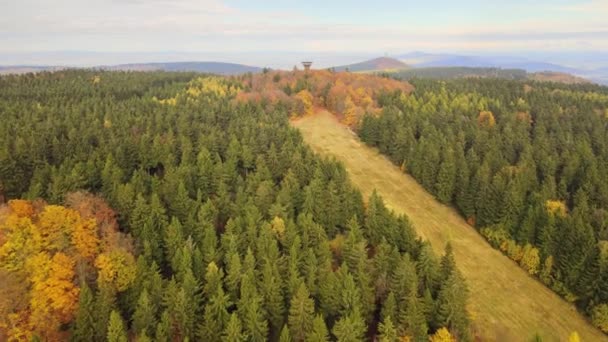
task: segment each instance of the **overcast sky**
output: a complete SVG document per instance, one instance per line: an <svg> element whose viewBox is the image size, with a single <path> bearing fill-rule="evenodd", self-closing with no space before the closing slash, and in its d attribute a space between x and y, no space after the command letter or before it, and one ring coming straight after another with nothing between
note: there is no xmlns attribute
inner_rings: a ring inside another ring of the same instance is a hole
<svg viewBox="0 0 608 342"><path fill-rule="evenodd" d="M536 51L608 51L608 0L505 0L501 1L463 0L455 1L441 0L376 0L372 1L320 0L295 1L211 0L0 0L0 55L22 55L29 52L54 51L93 51L115 53L137 53L169 51L190 52L197 55L230 56L236 61L239 54L258 53L274 51L295 51L311 54L402 53L407 51L498 53Z"/></svg>

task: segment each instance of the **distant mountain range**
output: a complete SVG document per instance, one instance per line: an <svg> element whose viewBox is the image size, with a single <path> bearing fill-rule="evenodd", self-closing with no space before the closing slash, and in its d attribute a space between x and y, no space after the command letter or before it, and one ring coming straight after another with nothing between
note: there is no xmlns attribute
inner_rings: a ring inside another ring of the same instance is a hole
<svg viewBox="0 0 608 342"><path fill-rule="evenodd" d="M397 59L388 57L380 57L358 63L340 66L333 67L332 70L339 71L343 71L347 70L352 72L375 71L380 71L399 70L408 68L409 66L405 63Z"/></svg>
<svg viewBox="0 0 608 342"><path fill-rule="evenodd" d="M507 69L491 67L423 67L419 68L413 68L396 71L391 74L401 79L408 80L415 78L445 79L472 78L496 78L514 80L530 80L556 82L570 84L591 83L587 79L561 72L547 71L530 73L522 69Z"/></svg>
<svg viewBox="0 0 608 342"><path fill-rule="evenodd" d="M426 69L422 71L410 72L410 74L429 75L438 75L447 74L450 78L463 73L471 77L490 77L492 73L502 75L506 73L497 70L522 70L528 73L544 73L530 78L571 82L581 82L583 78L598 83L608 85L608 61L602 63L603 57L608 55L598 54L596 58L589 57L589 63L578 62L577 67L564 66L559 63L566 62L567 55L556 63L549 62L545 60L555 60L548 57L533 55L540 60L530 58L507 56L489 56L446 54L437 54L421 52L413 52L390 57L381 57L368 60L363 62L337 66L332 69L339 71L363 72L400 71L407 69ZM193 61L191 62L140 63L92 66L87 68L107 70L144 71L160 70L165 71L182 71L208 73L227 75L243 74L248 72L255 73L261 72L263 68L242 64L206 61L201 62ZM73 67L63 66L29 65L16 65L12 66L0 66L0 74L18 74L31 72L50 71L60 70ZM470 76L471 70L462 69L433 71L428 68L471 68L475 69L488 68L493 70L474 70L474 75Z"/></svg>
<svg viewBox="0 0 608 342"><path fill-rule="evenodd" d="M121 71L173 71L194 72L209 73L225 75L235 75L250 72L254 73L261 72L262 68L234 63L212 62L169 62L165 63L138 63L91 67L95 69ZM19 74L31 72L66 70L69 67L55 66L0 66L0 74Z"/></svg>
<svg viewBox="0 0 608 342"><path fill-rule="evenodd" d="M156 70L169 71L173 71L196 72L229 75L241 74L249 72L256 73L262 71L262 68L240 64L219 62L169 62L167 63L145 63L123 64L113 66L99 67L102 69L110 70L133 71L152 71Z"/></svg>
<svg viewBox="0 0 608 342"><path fill-rule="evenodd" d="M529 73L546 72L551 72L564 73L588 79L598 83L608 84L608 66L588 70L584 69L569 67L553 63L533 60L521 57L503 56L478 56L447 54L433 54L421 52L413 52L395 56L395 58L416 68L437 67L480 67L510 69L522 69Z"/></svg>

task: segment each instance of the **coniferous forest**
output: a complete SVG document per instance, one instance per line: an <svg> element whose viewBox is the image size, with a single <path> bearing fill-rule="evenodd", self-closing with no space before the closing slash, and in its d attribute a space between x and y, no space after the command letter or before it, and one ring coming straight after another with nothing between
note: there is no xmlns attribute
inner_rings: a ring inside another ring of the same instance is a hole
<svg viewBox="0 0 608 342"><path fill-rule="evenodd" d="M429 244L417 238L408 218L392 214L377 195L365 198L352 186L342 165L316 156L303 142L297 130L289 127L289 110L277 104L272 111L255 102L234 101L242 81L187 73L68 71L0 77L0 204L0 304L0 340L77 341L350 341L370 340L395 341L407 335L412 341L451 340L450 334L460 341L471 340L466 305L468 293L448 244L444 256L436 256ZM598 240L605 238L608 195L606 117L594 108L606 102L606 93L539 88L526 93L517 83L491 81L439 83L420 81L412 98L385 97L386 111L380 118L365 117L360 134L407 168L443 201L456 203L466 217L473 217L491 239L523 248L519 253L538 249L536 272L552 286L590 310L604 310L608 289L599 287L598 274L607 277ZM471 116L470 101L489 113L480 119Z"/></svg>
<svg viewBox="0 0 608 342"><path fill-rule="evenodd" d="M592 85L564 85L491 79L467 79L444 81L413 79L415 89L411 95L389 94L383 97L384 112L380 115L368 115L363 118L358 133L367 144L374 146L409 173L441 202L454 205L468 222L479 230L493 246L501 250L525 269L588 315L597 327L608 333L608 88Z"/></svg>

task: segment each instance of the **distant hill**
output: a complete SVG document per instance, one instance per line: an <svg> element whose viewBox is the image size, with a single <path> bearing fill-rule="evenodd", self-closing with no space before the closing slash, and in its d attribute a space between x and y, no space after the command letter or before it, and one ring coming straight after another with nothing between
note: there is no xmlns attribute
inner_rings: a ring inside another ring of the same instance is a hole
<svg viewBox="0 0 608 342"><path fill-rule="evenodd" d="M401 78L407 80L414 78L446 79L450 79L472 77L489 77L507 79L526 79L528 75L526 71L521 69L481 68L483 67L426 67L422 68L414 68L396 72L393 74Z"/></svg>
<svg viewBox="0 0 608 342"><path fill-rule="evenodd" d="M32 73L44 71L55 71L64 69L67 67L55 66L44 66L22 65L16 65L14 66L0 66L0 75L15 74L19 74Z"/></svg>
<svg viewBox="0 0 608 342"><path fill-rule="evenodd" d="M198 72L228 75L241 74L249 72L256 73L262 71L262 68L240 64L217 62L169 62L165 63L145 63L123 64L112 66L103 66L99 68L107 70L138 71L151 71L155 70L170 71Z"/></svg>
<svg viewBox="0 0 608 342"><path fill-rule="evenodd" d="M544 71L546 72L538 72L529 74L528 78L533 80L555 82L571 84L579 84L590 83L592 82L584 78L565 73Z"/></svg>
<svg viewBox="0 0 608 342"><path fill-rule="evenodd" d="M165 63L140 63L124 64L104 66L96 66L91 69L96 69L116 71L162 71L193 72L210 73L224 75L231 75L247 73L247 72L256 73L261 72L262 68L240 64L217 62L169 62ZM52 71L62 70L68 68L63 66L0 66L0 74L20 74L33 72Z"/></svg>
<svg viewBox="0 0 608 342"><path fill-rule="evenodd" d="M407 64L399 60L394 58L384 57L377 58L358 63L348 65L333 67L334 71L343 71L348 70L352 72L375 71L380 71L399 70L408 68Z"/></svg>
<svg viewBox="0 0 608 342"><path fill-rule="evenodd" d="M524 80L529 79L539 81L555 82L571 84L590 83L590 81L584 78L565 73L548 71L530 73L522 69L506 69L490 67L425 67L423 68L415 68L394 72L393 75L404 80L409 80L415 78L446 79L451 79L472 77L477 78L497 78L513 80Z"/></svg>
<svg viewBox="0 0 608 342"><path fill-rule="evenodd" d="M448 54L430 54L422 52L415 52L396 56L398 59L415 67L490 67L508 69L522 69L528 72L551 71L578 74L584 73L580 70L551 63L531 60L523 57L501 56L476 56Z"/></svg>

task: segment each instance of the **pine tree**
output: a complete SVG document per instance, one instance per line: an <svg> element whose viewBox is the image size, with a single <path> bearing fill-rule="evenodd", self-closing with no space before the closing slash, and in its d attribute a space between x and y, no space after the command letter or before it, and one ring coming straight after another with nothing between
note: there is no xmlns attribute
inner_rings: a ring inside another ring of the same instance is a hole
<svg viewBox="0 0 608 342"><path fill-rule="evenodd" d="M152 333L153 327L156 327L155 315L153 306L149 298L148 293L146 289L144 289L141 294L136 306L135 311L133 315L133 321L132 326L134 330L137 334L144 334L148 336Z"/></svg>
<svg viewBox="0 0 608 342"><path fill-rule="evenodd" d="M159 322L156 327L155 336L155 340L158 342L167 342L171 341L171 324L168 312L166 309L162 314Z"/></svg>
<svg viewBox="0 0 608 342"><path fill-rule="evenodd" d="M303 341L310 332L312 330L314 317L314 302L310 297L308 290L305 285L302 283L290 303L288 322L291 335L294 341Z"/></svg>
<svg viewBox="0 0 608 342"><path fill-rule="evenodd" d="M460 273L455 269L442 284L438 296L436 304L437 308L435 319L435 327L447 327L457 336L459 340L466 341L470 340L469 331L469 320L466 308L466 300L468 296L468 291Z"/></svg>
<svg viewBox="0 0 608 342"><path fill-rule="evenodd" d="M107 342L128 342L126 330L121 315L116 311L112 311L110 317L109 323L107 329Z"/></svg>
<svg viewBox="0 0 608 342"><path fill-rule="evenodd" d="M279 338L279 342L292 342L292 339L288 328L287 325L284 325L281 331L280 337Z"/></svg>
<svg viewBox="0 0 608 342"><path fill-rule="evenodd" d="M398 342L399 338L390 316L387 316L379 325L378 330L379 334L378 339L379 342Z"/></svg>
<svg viewBox="0 0 608 342"><path fill-rule="evenodd" d="M416 264L416 268L422 287L427 289L434 290L436 287L439 274L439 264L437 260L430 244L424 242L420 249L420 252Z"/></svg>
<svg viewBox="0 0 608 342"><path fill-rule="evenodd" d="M365 323L358 310L354 310L354 311L338 320L333 327L332 332L338 342L356 342L363 341L364 335L366 331L366 327Z"/></svg>
<svg viewBox="0 0 608 342"><path fill-rule="evenodd" d="M115 294L112 290L104 289L99 289L95 299L95 309L94 311L96 316L95 327L95 341L104 341L107 337L108 327L110 320L110 316L112 311L116 309L116 303Z"/></svg>
<svg viewBox="0 0 608 342"><path fill-rule="evenodd" d="M215 293L211 295L208 303L205 307L202 322L199 326L197 334L199 338L211 341L220 339L220 334L228 328L229 320L233 319L227 309L231 306L228 295L224 293L223 288L219 287L215 291ZM240 319L238 322L240 329L241 325ZM231 328L232 329L236 328L236 326Z"/></svg>
<svg viewBox="0 0 608 342"><path fill-rule="evenodd" d="M267 312L269 321L271 325L271 330L276 333L279 333L283 323L285 310L285 306L283 294L283 283L276 263L265 263L263 267L262 276L262 281L260 285L260 289L263 300L263 304L266 312Z"/></svg>
<svg viewBox="0 0 608 342"><path fill-rule="evenodd" d="M242 317L242 321L245 333L246 333L250 341L257 341L261 342L266 340L268 333L268 324L261 306L262 299L258 294L250 275L243 278L241 285L241 299L238 305L239 316Z"/></svg>
<svg viewBox="0 0 608 342"><path fill-rule="evenodd" d="M443 160L440 165L435 186L435 192L437 197L441 202L446 203L451 203L454 191L456 174L456 168L453 151L451 149L447 149L444 153Z"/></svg>
<svg viewBox="0 0 608 342"><path fill-rule="evenodd" d="M72 340L76 342L95 341L95 329L97 317L96 318L94 297L90 289L86 283L83 283L80 289L78 308L74 324L74 328L72 336Z"/></svg>
<svg viewBox="0 0 608 342"><path fill-rule="evenodd" d="M242 330L242 326L240 321L236 313L232 313L228 322L222 334L222 340L226 342L243 342L247 340L247 336L243 334Z"/></svg>
<svg viewBox="0 0 608 342"><path fill-rule="evenodd" d="M390 292L389 292L382 306L380 318L384 322L387 318L391 317L391 321L393 316L397 318L398 309L397 308L397 304L395 296L395 295L392 291Z"/></svg>
<svg viewBox="0 0 608 342"><path fill-rule="evenodd" d="M324 319L322 315L318 314L313 321L312 331L306 336L306 342L329 342L329 333Z"/></svg>
<svg viewBox="0 0 608 342"><path fill-rule="evenodd" d="M428 327L426 322L426 318L422 309L420 301L415 292L412 292L408 297L407 302L407 306L404 317L401 320L401 325L406 326L406 330L404 331L407 335L412 337L412 341L421 342L426 342L428 339Z"/></svg>

